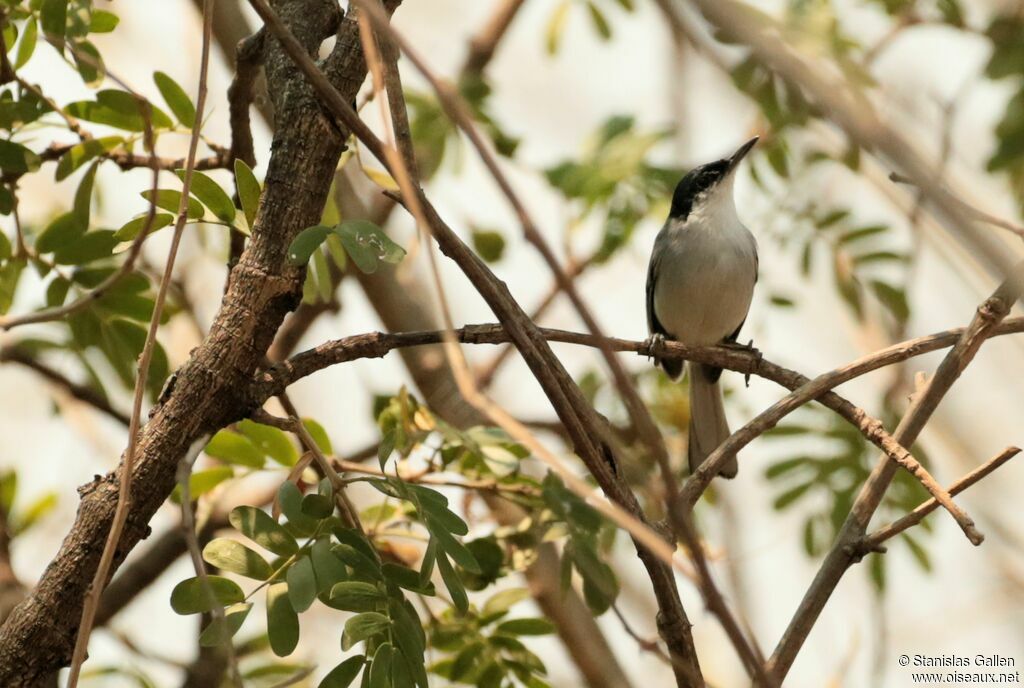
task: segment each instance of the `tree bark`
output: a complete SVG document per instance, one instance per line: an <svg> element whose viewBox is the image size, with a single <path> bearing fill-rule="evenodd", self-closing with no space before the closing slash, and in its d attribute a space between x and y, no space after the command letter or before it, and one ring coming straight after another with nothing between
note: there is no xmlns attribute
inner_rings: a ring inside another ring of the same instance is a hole
<svg viewBox="0 0 1024 688"><path fill-rule="evenodd" d="M173 489L178 461L192 444L231 422L246 417L260 401L249 394L253 376L284 317L300 301L303 270L287 263L287 248L298 231L318 222L347 134L322 111L306 81L274 40L267 40L265 64L278 124L259 212L248 248L230 275L228 289L210 333L172 380L141 434L132 483L132 505L115 561L115 569L129 551L149 533L148 522ZM0 685L11 688L39 685L43 678L69 662L86 589L94 574L116 505L118 476L116 472L80 487L81 502L74 525L34 591L14 609L0 631ZM337 45L321 66L337 89L351 99L366 76L357 23L352 19L341 20L335 0L277 2L280 15L311 56L323 40L337 29ZM401 0L389 0L391 12Z"/></svg>

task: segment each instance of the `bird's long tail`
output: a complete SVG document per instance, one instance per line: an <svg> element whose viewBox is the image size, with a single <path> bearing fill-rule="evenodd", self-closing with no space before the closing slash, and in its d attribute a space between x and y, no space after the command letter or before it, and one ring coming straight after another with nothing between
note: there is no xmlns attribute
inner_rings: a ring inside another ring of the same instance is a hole
<svg viewBox="0 0 1024 688"><path fill-rule="evenodd" d="M690 378L689 388L690 404L690 414L688 450L689 465L691 472L696 471L709 455L729 437L730 433L725 414L721 391L717 382L717 369L692 363L689 366ZM736 476L738 469L737 455L733 454L724 463L718 475L731 479Z"/></svg>

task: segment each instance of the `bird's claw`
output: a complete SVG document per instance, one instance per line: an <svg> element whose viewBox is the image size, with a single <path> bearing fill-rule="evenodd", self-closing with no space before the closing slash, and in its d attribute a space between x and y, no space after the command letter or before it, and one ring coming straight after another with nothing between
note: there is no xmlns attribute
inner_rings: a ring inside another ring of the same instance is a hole
<svg viewBox="0 0 1024 688"><path fill-rule="evenodd" d="M755 368L763 360L763 356L760 350L753 346L752 338L747 344L743 344L736 342L725 342L723 346L750 354L755 359L756 363ZM748 371L744 375L745 386L748 388L752 372Z"/></svg>
<svg viewBox="0 0 1024 688"><path fill-rule="evenodd" d="M654 359L656 365L658 360L664 352L665 348L665 336L660 333L653 333L645 340L644 345L649 359Z"/></svg>

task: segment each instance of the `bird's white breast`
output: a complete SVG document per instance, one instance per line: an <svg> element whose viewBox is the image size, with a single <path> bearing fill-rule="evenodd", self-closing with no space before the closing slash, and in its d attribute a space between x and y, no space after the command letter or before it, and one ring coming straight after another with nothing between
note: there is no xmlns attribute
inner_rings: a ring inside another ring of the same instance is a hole
<svg viewBox="0 0 1024 688"><path fill-rule="evenodd" d="M653 297L655 314L667 333L684 344L707 345L718 343L733 333L745 320L751 301L757 273L756 240L739 220L731 201L731 189L723 189L722 204L711 202L690 215L685 221L670 220L657 240L661 253Z"/></svg>

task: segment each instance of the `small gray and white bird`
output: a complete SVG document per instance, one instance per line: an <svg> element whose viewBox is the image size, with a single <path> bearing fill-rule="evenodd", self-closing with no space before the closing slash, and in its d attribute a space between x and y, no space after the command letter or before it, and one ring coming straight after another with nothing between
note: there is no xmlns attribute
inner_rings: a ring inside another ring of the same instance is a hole
<svg viewBox="0 0 1024 688"><path fill-rule="evenodd" d="M680 181L675 190L668 219L656 238L650 259L646 291L648 329L653 338L668 338L690 345L734 344L747 315L757 277L758 261L756 240L739 219L733 197L734 180L739 163L758 141L756 136L739 148L732 156L694 168ZM688 457L690 470L694 472L730 434L718 382L722 369L690 362L690 414ZM682 376L683 360L655 360L675 380ZM735 477L739 467L734 454L724 464L719 474L727 478Z"/></svg>

